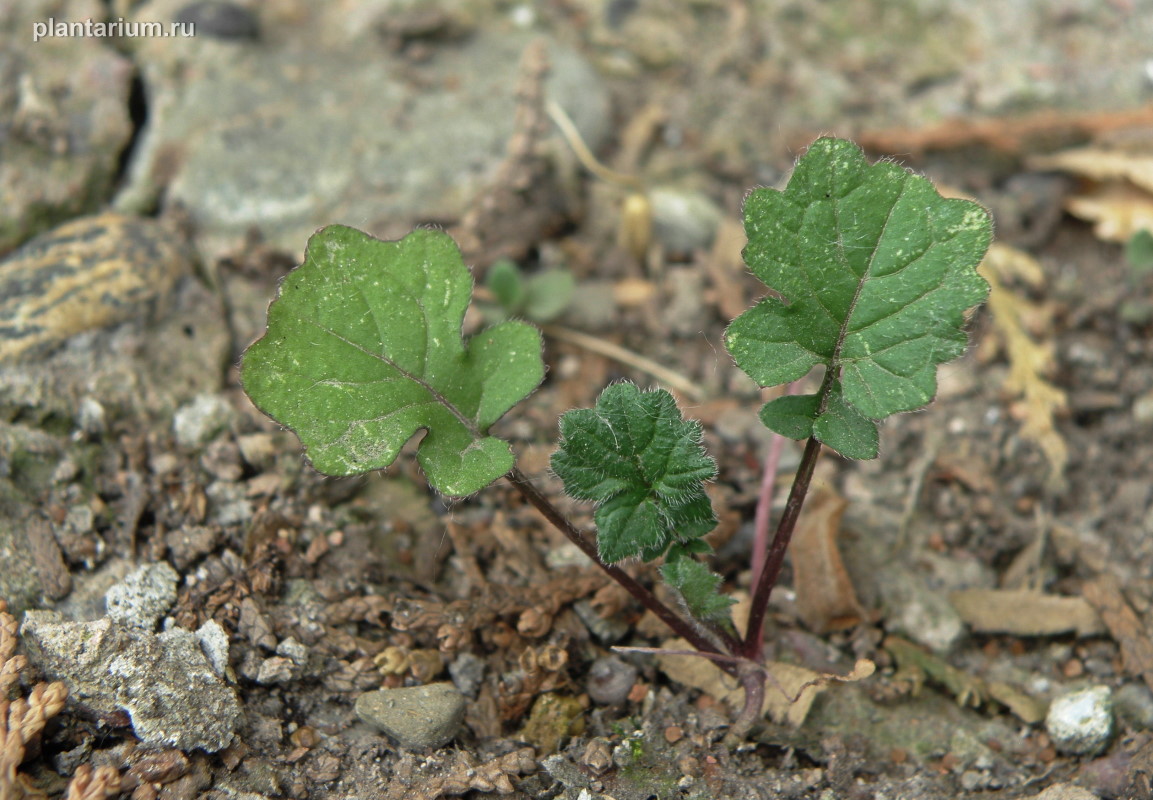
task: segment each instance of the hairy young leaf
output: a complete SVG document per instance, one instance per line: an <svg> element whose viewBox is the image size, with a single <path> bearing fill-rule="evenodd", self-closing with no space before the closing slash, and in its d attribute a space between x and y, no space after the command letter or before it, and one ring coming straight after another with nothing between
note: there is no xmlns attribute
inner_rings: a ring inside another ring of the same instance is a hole
<svg viewBox="0 0 1153 800"><path fill-rule="evenodd" d="M975 270L992 240L989 212L971 201L941 198L929 181L891 163L869 164L858 147L847 141L823 137L815 142L799 161L785 191L759 189L745 201L746 262L756 275L783 298L768 297L736 319L726 333L726 343L737 364L762 387L797 380L818 364L827 371L821 392L814 398L784 397L767 405L761 415L766 425L788 437L803 438L811 434L849 457L872 458L877 453L875 420L926 405L936 393L936 365L960 356L967 345L963 313L984 300L989 287Z"/></svg>
<svg viewBox="0 0 1153 800"><path fill-rule="evenodd" d="M696 540L713 529L717 522L702 482L715 478L717 468L701 447L701 424L683 419L671 394L664 390L642 391L629 382L606 387L593 409L579 409L565 413L560 420L561 442L550 464L564 483L565 491L574 498L596 503L595 521L597 525L599 554L606 564L637 556L649 561L661 555L670 543Z"/></svg>
<svg viewBox="0 0 1153 800"><path fill-rule="evenodd" d="M660 570L664 580L679 593L689 611L696 619L727 625L731 624L730 607L735 603L734 599L718 592L722 579L705 565L673 546Z"/></svg>
<svg viewBox="0 0 1153 800"><path fill-rule="evenodd" d="M537 387L543 376L539 333L528 324L509 322L490 328L463 343L460 330L472 287L471 277L452 238L441 232L420 229L397 241L382 241L347 226L324 227L310 238L304 263L286 276L268 314L268 332L244 353L241 376L245 390L260 409L298 434L315 469L330 475L351 475L391 465L403 445L420 430L426 431L416 456L432 486L445 495L460 496L474 493L512 469L514 461L508 443L486 434L489 426Z"/></svg>

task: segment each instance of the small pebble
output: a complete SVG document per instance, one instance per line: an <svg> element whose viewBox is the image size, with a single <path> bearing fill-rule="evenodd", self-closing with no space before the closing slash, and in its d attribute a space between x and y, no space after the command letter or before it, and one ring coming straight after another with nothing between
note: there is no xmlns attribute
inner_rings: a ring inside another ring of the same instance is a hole
<svg viewBox="0 0 1153 800"><path fill-rule="evenodd" d="M88 436L95 437L103 433L107 428L106 412L104 407L97 399L90 397L86 397L80 402L76 417L76 424L79 431Z"/></svg>
<svg viewBox="0 0 1153 800"><path fill-rule="evenodd" d="M665 249L675 254L685 254L710 248L723 216L723 212L710 198L699 192L669 188L656 188L650 194L655 232Z"/></svg>
<svg viewBox="0 0 1153 800"><path fill-rule="evenodd" d="M1138 730L1153 730L1153 692L1145 685L1141 683L1127 683L1119 688L1115 695L1114 701L1117 714L1134 728Z"/></svg>
<svg viewBox="0 0 1153 800"><path fill-rule="evenodd" d="M229 641L228 634L220 623L215 620L209 620L203 624L196 630L195 635L212 669L220 676L228 676L230 672L229 659Z"/></svg>
<svg viewBox="0 0 1153 800"><path fill-rule="evenodd" d="M263 660L258 669L255 681L262 685L271 685L290 681L294 674L294 663L289 657L275 656Z"/></svg>
<svg viewBox="0 0 1153 800"><path fill-rule="evenodd" d="M191 402L181 407L174 416L173 427L177 441L182 447L197 448L207 443L217 433L230 424L234 416L233 408L220 396L215 394L200 394Z"/></svg>
<svg viewBox="0 0 1153 800"><path fill-rule="evenodd" d="M1104 751L1114 732L1113 701L1110 689L1105 686L1094 686L1068 693L1055 699L1051 704L1045 722L1046 729L1056 748L1062 752L1074 755L1094 755Z"/></svg>
<svg viewBox="0 0 1153 800"><path fill-rule="evenodd" d="M453 739L462 724L465 707L465 698L451 683L441 682L423 686L376 690L361 694L355 702L355 711L361 720L383 732L395 740L399 746L407 750L423 750L441 747Z"/></svg>
<svg viewBox="0 0 1153 800"><path fill-rule="evenodd" d="M462 652L449 666L449 672L456 687L464 695L475 698L483 680L486 667L482 659L470 652Z"/></svg>
<svg viewBox="0 0 1153 800"><path fill-rule="evenodd" d="M629 633L630 625L618 616L602 617L589 600L583 599L573 605L573 609L592 634L603 644L610 645L620 640Z"/></svg>
<svg viewBox="0 0 1153 800"><path fill-rule="evenodd" d="M587 685L588 694L595 704L610 706L624 704L638 677L638 669L614 656L608 656L597 659L590 668Z"/></svg>
<svg viewBox="0 0 1153 800"><path fill-rule="evenodd" d="M252 40L259 38L259 27L257 19L251 11L237 4L218 0L201 0L186 5L176 14L175 21L181 23L190 23L195 26L195 34L229 41Z"/></svg>

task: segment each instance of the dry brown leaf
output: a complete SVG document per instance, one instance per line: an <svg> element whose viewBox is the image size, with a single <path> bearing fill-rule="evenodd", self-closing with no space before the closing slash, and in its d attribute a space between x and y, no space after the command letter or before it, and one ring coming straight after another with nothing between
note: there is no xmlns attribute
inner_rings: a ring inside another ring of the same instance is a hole
<svg viewBox="0 0 1153 800"><path fill-rule="evenodd" d="M1153 193L1153 154L1096 147L1083 147L1064 151L1050 155L1031 158L1029 164L1034 169L1063 171L1100 182L1127 180L1137 187Z"/></svg>
<svg viewBox="0 0 1153 800"><path fill-rule="evenodd" d="M746 310L750 304L743 287L741 279L746 270L742 254L747 238L742 224L736 220L723 218L717 230L712 249L707 258L705 266L712 283L712 299L724 319L734 319Z"/></svg>
<svg viewBox="0 0 1153 800"><path fill-rule="evenodd" d="M972 630L982 633L1006 633L1021 636L1039 636L1056 635L1072 632L1081 637L1104 633L1104 624L1094 609L1084 598L1050 595L1026 589L970 589L950 593L949 600L962 619Z"/></svg>
<svg viewBox="0 0 1153 800"><path fill-rule="evenodd" d="M1004 386L1010 392L1021 396L1022 437L1037 444L1045 455L1049 468L1048 481L1052 487L1059 488L1063 483L1068 456L1067 445L1055 427L1055 416L1068 406L1065 393L1048 382L1044 376L1052 369L1053 363L1051 348L1034 341L1027 331L1024 322L1025 318L1037 313L1037 309L1005 287L1004 279L1041 274L1039 265L1024 252L995 242L978 270L991 286L988 302L994 326L1002 340L1011 367Z"/></svg>
<svg viewBox="0 0 1153 800"><path fill-rule="evenodd" d="M822 674L794 665L770 661L766 666L768 678L762 712L776 723L799 727L804 721L814 700L823 688L818 683ZM700 656L659 654L657 658L658 667L671 679L685 686L698 689L733 708L740 709L744 701L744 692L736 678L726 673L709 660ZM683 638L663 642L662 649L680 651L690 650L691 646Z"/></svg>
<svg viewBox="0 0 1153 800"><path fill-rule="evenodd" d="M1048 708L1047 703L1030 695L1010 684L999 681L990 681L984 684L989 697L1004 706L1018 718L1027 724L1036 724L1045 718Z"/></svg>
<svg viewBox="0 0 1153 800"><path fill-rule="evenodd" d="M1037 152L1038 148L1054 142L1082 140L1089 136L1146 128L1153 124L1153 107L1147 106L1131 110L1104 112L1097 111L1083 112L1046 109L1016 117L979 118L965 117L949 119L918 129L900 128L877 131L861 131L855 139L864 147L875 152L919 154L923 152L981 146L1009 154Z"/></svg>
<svg viewBox="0 0 1153 800"><path fill-rule="evenodd" d="M841 521L848 504L846 500L828 487L820 487L810 498L797 524L790 552L793 566L798 614L808 628L817 633L850 627L862 621L863 611L837 546Z"/></svg>
<svg viewBox="0 0 1153 800"><path fill-rule="evenodd" d="M1103 575L1083 585L1082 592L1085 600L1096 609L1121 651L1124 670L1130 675L1142 677L1148 686L1153 689L1153 639L1140 618L1125 599L1115 578Z"/></svg>
<svg viewBox="0 0 1153 800"><path fill-rule="evenodd" d="M1104 241L1127 242L1139 229L1153 230L1153 148L1146 144L1118 148L1099 146L1079 148L1030 159L1030 166L1036 169L1064 171L1088 180L1088 188L1066 199L1065 208L1075 216L1093 223L1096 235ZM1148 141L1150 137L1146 136L1140 142Z"/></svg>
<svg viewBox="0 0 1153 800"><path fill-rule="evenodd" d="M1127 184L1111 183L1069 197L1064 205L1071 214L1094 224L1094 232L1098 238L1107 241L1125 243L1140 230L1153 230L1153 195Z"/></svg>

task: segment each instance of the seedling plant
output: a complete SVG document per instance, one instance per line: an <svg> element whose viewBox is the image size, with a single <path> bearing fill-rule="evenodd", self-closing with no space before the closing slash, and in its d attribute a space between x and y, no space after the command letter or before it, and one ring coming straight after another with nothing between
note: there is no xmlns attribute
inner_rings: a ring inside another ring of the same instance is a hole
<svg viewBox="0 0 1153 800"><path fill-rule="evenodd" d="M853 460L878 456L878 421L928 405L935 395L937 365L959 357L966 348L965 311L983 302L989 287L975 271L992 239L990 214L974 201L942 198L928 180L887 161L870 165L854 143L821 137L801 157L785 190L757 189L745 201L746 264L771 292L730 324L724 343L738 366L763 388L798 381L817 367L824 371L815 394L786 394L761 408L760 420L774 432L806 443L787 503L755 577L749 619L743 636L731 622L732 598L720 591L722 580L702 559L711 551L704 538L718 523L704 486L718 474L715 462L703 451L701 424L683 418L670 392L620 383L605 388L592 408L569 411L560 418L560 442L550 464L569 496L594 505L595 538L578 528L516 464L510 444L488 433L496 421L536 389L544 377L541 334L525 321L503 321L463 341L461 331L473 280L450 236L421 228L398 241L381 241L350 227L331 225L311 236L303 263L286 276L268 313L268 332L244 353L241 374L244 389L262 411L297 433L314 468L333 477L358 474L392 465L404 444L423 430L415 455L431 487L450 498L468 496L503 478L596 564L698 651L741 681L746 699L735 727L745 731L759 715L765 691L763 633L766 610L823 445ZM672 608L618 565L631 560L661 561L660 574L682 602Z"/></svg>

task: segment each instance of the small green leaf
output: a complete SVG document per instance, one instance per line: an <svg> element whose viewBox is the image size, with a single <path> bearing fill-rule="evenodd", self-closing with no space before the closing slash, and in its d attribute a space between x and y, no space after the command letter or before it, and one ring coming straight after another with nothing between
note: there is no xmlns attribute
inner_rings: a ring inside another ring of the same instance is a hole
<svg viewBox="0 0 1153 800"><path fill-rule="evenodd" d="M506 316L512 316L519 313L525 300L527 293L526 285L516 264L507 259L500 259L489 268L485 280L485 285L492 293L504 311Z"/></svg>
<svg viewBox="0 0 1153 800"><path fill-rule="evenodd" d="M942 198L929 181L891 163L869 164L856 144L822 137L800 159L785 191L759 189L745 201L746 261L756 275L783 298L767 297L734 321L726 333L726 343L737 364L761 386L771 386L799 379L815 366L825 365L826 377L815 408L802 407L802 401L782 398L766 409L766 424L790 436L806 429L794 416L809 413L814 436L847 455L875 453L875 420L926 405L936 393L936 366L962 354L965 348L964 312L984 300L989 286L975 271L992 239L989 212L972 201Z"/></svg>
<svg viewBox="0 0 1153 800"><path fill-rule="evenodd" d="M760 418L766 427L784 436L799 440L812 436L814 420L817 416L820 402L820 395L785 395L765 404L760 413Z"/></svg>
<svg viewBox="0 0 1153 800"><path fill-rule="evenodd" d="M525 316L529 319L541 323L551 321L564 311L570 303L575 289L575 280L573 274L566 269L555 268L544 270L529 277L527 281L524 309Z"/></svg>
<svg viewBox="0 0 1153 800"><path fill-rule="evenodd" d="M349 227L334 225L322 229L310 238L304 263L286 276L269 311L267 333L245 352L240 373L245 390L261 410L298 433L315 468L328 475L351 475L391 465L403 445L420 430L426 431L416 456L432 486L448 496L473 494L510 470L514 462L508 443L486 434L489 426L536 388L543 376L540 334L527 324L511 322L492 327L463 342L460 329L471 294L472 280L452 239L441 231L417 230L398 241L382 241Z"/></svg>
<svg viewBox="0 0 1153 800"><path fill-rule="evenodd" d="M1140 275L1153 270L1153 232L1143 228L1136 231L1126 244L1125 249L1125 258L1134 274Z"/></svg>
<svg viewBox="0 0 1153 800"><path fill-rule="evenodd" d="M678 592L690 612L695 618L710 622L720 623L726 626L731 625L730 608L736 601L732 598L719 592L722 578L702 563L697 561L690 556L678 554L675 558L672 553L661 568L663 579Z"/></svg>
<svg viewBox="0 0 1153 800"><path fill-rule="evenodd" d="M839 388L834 385L827 398L825 411L817 417L813 425L813 434L821 441L832 447L846 457L856 459L872 459L878 455L879 443L879 436L876 423L861 414L851 405L844 401Z"/></svg>
<svg viewBox="0 0 1153 800"><path fill-rule="evenodd" d="M621 383L605 388L593 409L579 409L565 413L560 420L561 442L550 463L570 496L597 504L596 519L600 557L608 564L632 557L655 558L662 554L669 544L697 539L712 530L717 521L702 483L716 476L716 465L701 448L701 427L697 421L684 421L671 394L664 390L642 391L631 383Z"/></svg>

